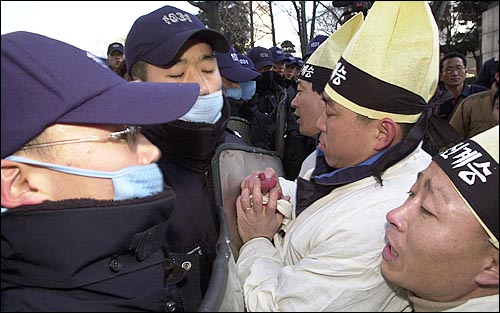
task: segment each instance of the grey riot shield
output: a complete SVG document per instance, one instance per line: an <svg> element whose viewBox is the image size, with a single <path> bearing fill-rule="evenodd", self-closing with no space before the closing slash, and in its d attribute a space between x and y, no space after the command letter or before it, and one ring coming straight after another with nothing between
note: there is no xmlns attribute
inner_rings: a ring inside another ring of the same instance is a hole
<svg viewBox="0 0 500 313"><path fill-rule="evenodd" d="M243 179L254 171L262 171L268 167L274 168L279 176L283 176L283 167L281 158L277 152L237 144L225 143L219 146L212 160L212 164L215 196L220 225L220 233L217 248L217 256L214 262L212 274L207 292L198 310L200 312L245 311L242 290L236 271L236 261L242 242L237 230L236 209L235 201L241 191L240 186Z"/></svg>

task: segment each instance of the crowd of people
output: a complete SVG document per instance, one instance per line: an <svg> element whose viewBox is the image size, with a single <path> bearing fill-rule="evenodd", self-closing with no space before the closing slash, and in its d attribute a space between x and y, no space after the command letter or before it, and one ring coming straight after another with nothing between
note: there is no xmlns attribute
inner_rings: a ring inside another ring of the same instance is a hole
<svg viewBox="0 0 500 313"><path fill-rule="evenodd" d="M220 236L225 222L216 203L213 160L218 147L226 143L276 152L283 164L283 177L272 167L249 173L242 181L236 202L237 228L243 243L237 256L227 255L226 280L214 311L499 311L499 203L498 190L499 80L498 57L486 61L475 85L466 83L467 59L455 51L440 56L438 28L427 1L376 1L366 16L358 12L331 35L318 35L309 42L304 59L288 54L278 47L253 47L246 53L236 50L223 33L206 27L196 16L168 4L135 20L123 44L115 41L107 47L108 66L100 63L94 55L63 42L34 33L20 31L2 35L1 55L2 165L2 240L1 311L197 311L213 292L213 278L218 269ZM236 119L248 127L245 133L231 124Z"/></svg>

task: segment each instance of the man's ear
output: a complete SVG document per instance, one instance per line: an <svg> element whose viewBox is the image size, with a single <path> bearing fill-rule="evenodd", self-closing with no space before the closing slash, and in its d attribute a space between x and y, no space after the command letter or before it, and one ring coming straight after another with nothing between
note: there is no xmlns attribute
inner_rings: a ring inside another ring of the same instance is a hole
<svg viewBox="0 0 500 313"><path fill-rule="evenodd" d="M4 159L1 159L1 206L5 208L13 208L25 205L33 205L38 204L48 199L48 196L39 192L37 188L30 183L29 176L25 173L26 169L26 166L16 162Z"/></svg>
<svg viewBox="0 0 500 313"><path fill-rule="evenodd" d="M481 285L486 286L493 286L498 288L499 282L499 257L498 250L492 247L492 257L490 258L490 262L476 277L476 282Z"/></svg>
<svg viewBox="0 0 500 313"><path fill-rule="evenodd" d="M377 142L375 146L376 151L380 151L386 149L394 144L398 134L397 129L398 131L398 124L393 120L389 118L384 118L379 120L377 125L378 129Z"/></svg>

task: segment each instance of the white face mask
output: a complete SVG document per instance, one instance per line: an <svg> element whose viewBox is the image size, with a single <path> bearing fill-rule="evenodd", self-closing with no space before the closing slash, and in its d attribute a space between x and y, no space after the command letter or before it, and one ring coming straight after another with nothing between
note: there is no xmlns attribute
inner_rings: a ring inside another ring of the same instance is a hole
<svg viewBox="0 0 500 313"><path fill-rule="evenodd" d="M178 119L185 121L193 122L214 124L220 119L222 115L221 111L223 106L224 101L223 99L222 90L220 90L211 94L203 96L199 96L198 99L191 109L183 116Z"/></svg>
<svg viewBox="0 0 500 313"><path fill-rule="evenodd" d="M159 193L163 191L163 175L159 167L156 163L145 165L130 166L114 172L109 172L83 169L42 162L18 156L8 156L6 159L21 163L36 165L52 170L80 176L112 179L115 194L113 200L124 200L145 197Z"/></svg>

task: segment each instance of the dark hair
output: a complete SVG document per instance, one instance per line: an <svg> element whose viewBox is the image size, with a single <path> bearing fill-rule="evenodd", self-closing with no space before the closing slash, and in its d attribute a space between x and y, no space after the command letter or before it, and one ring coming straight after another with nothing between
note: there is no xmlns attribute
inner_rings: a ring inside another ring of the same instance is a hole
<svg viewBox="0 0 500 313"><path fill-rule="evenodd" d="M402 136L404 139L414 125L416 124L414 123L405 123L397 122L397 124L401 126ZM367 124L372 121L376 120L377 119L370 118L364 115L357 113L357 120L362 123Z"/></svg>
<svg viewBox="0 0 500 313"><path fill-rule="evenodd" d="M140 80L144 82L147 82L147 74L146 67L147 63L145 61L139 60L132 65L132 67L129 72L129 80Z"/></svg>
<svg viewBox="0 0 500 313"><path fill-rule="evenodd" d="M461 58L463 62L463 64L466 68L467 64L466 58L462 53L456 52L449 52L451 53L447 53L443 58L440 63L440 71L441 73L443 69L443 65L445 61L445 60L453 58Z"/></svg>
<svg viewBox="0 0 500 313"><path fill-rule="evenodd" d="M324 84L323 82L314 80L314 81L310 82L312 83L312 90L319 94L321 96L324 90L324 89L328 83Z"/></svg>

